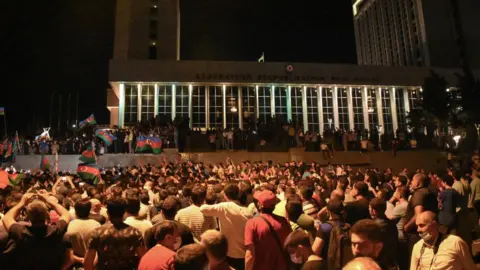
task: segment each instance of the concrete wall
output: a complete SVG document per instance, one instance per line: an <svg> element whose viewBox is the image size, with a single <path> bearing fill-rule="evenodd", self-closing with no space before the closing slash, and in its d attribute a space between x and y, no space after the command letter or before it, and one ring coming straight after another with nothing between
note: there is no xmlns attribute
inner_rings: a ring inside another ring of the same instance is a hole
<svg viewBox="0 0 480 270"><path fill-rule="evenodd" d="M305 152L301 149L293 149L289 152L276 152L271 153L261 152L223 152L189 153L183 153L179 155L175 150L167 150L164 154L158 155L144 154L134 155L116 154L100 156L98 162L103 167L111 167L116 165L125 166L129 166L143 164L157 164L165 160L172 162L180 159L185 160L201 161L207 164L214 163L225 162L227 157L230 157L236 164L245 160L256 161L267 161L271 160L274 163L283 163L287 161L298 161L302 160L306 162L316 161L323 165L327 165L327 161L323 159L321 153L315 152ZM399 152L396 157L392 157L392 152L375 152L362 154L358 152L336 152L331 164L346 164L358 167L377 167L383 170L389 166L395 171L400 171L404 166L412 170L419 168L423 168L428 171L446 167L446 158L442 153L435 151L421 151L413 152L409 151L407 152ZM31 155L29 156L17 156L17 161L15 165L18 168L31 169L35 169L39 168L41 155ZM59 158L59 170L75 170L80 162L77 155L61 155ZM47 156L53 167L55 156Z"/></svg>

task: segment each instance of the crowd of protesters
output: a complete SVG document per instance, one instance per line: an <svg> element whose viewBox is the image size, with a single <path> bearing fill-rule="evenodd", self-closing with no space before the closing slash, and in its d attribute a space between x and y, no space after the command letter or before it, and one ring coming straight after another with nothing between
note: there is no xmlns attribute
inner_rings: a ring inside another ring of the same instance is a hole
<svg viewBox="0 0 480 270"><path fill-rule="evenodd" d="M389 169L382 171L377 169L357 170L341 165L323 167L313 162L287 162L283 164L248 160L236 165L228 158L224 164L207 164L184 161L128 167L102 169L100 182L85 181L73 173L52 174L48 171L25 172L23 179L1 190L0 203L2 222L0 229L0 269L187 269L191 270L268 269L282 270L297 269L476 269L474 256L480 209L480 158L474 154L468 171L457 171L447 167L434 172L406 169L396 173ZM3 174L15 175L14 169L8 168Z"/></svg>

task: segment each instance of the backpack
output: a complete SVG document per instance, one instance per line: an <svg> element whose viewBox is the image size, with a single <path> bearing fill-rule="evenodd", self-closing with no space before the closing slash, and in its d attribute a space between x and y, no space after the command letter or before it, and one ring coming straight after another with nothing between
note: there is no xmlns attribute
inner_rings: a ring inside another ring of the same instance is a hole
<svg viewBox="0 0 480 270"><path fill-rule="evenodd" d="M348 223L340 224L332 223L328 223L332 225L332 229L330 233L330 237L328 250L327 269L330 270L339 270L343 268L349 261L353 259L353 256L351 244L351 238L350 231L351 227Z"/></svg>

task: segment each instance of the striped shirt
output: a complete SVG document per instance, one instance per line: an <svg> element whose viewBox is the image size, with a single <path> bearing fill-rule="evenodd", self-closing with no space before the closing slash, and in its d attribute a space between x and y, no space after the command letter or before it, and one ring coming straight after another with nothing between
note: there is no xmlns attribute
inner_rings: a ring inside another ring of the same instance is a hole
<svg viewBox="0 0 480 270"><path fill-rule="evenodd" d="M175 220L181 223L187 225L191 229L192 233L196 240L200 241L200 237L202 233L208 230L212 229L216 229L217 227L216 219L213 217L207 217L203 215L198 206L193 204L183 209L179 210L175 218Z"/></svg>

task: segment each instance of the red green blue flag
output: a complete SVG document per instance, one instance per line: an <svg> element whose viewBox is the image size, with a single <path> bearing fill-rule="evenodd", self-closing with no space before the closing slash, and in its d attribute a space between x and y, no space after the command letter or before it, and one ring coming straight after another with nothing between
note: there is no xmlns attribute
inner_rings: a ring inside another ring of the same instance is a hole
<svg viewBox="0 0 480 270"><path fill-rule="evenodd" d="M45 156L46 155L42 154L40 164L40 169L43 171L50 170L51 166L50 162L49 161Z"/></svg>
<svg viewBox="0 0 480 270"><path fill-rule="evenodd" d="M9 184L12 186L16 186L20 184L24 177L24 174L20 174L14 173L8 176L9 180Z"/></svg>
<svg viewBox="0 0 480 270"><path fill-rule="evenodd" d="M104 141L107 147L111 145L113 142L113 141L117 139L116 137L107 131L106 130L98 129L95 131L95 135L103 141Z"/></svg>
<svg viewBox="0 0 480 270"><path fill-rule="evenodd" d="M89 145L86 150L82 152L81 157L80 156L79 160L86 164L95 163L96 163L96 156L94 151L91 145Z"/></svg>
<svg viewBox="0 0 480 270"><path fill-rule="evenodd" d="M157 137L147 136L141 136L137 138L136 152L143 152L152 151L152 153L157 154L161 153L162 143L161 139Z"/></svg>
<svg viewBox="0 0 480 270"><path fill-rule="evenodd" d="M12 142L9 142L7 148L6 152L5 153L4 157L7 158L11 156L13 152Z"/></svg>
<svg viewBox="0 0 480 270"><path fill-rule="evenodd" d="M92 184L98 184L101 179L100 169L98 165L96 164L79 164L77 168L77 173L81 179L85 180L86 181L90 181L94 183Z"/></svg>
<svg viewBox="0 0 480 270"><path fill-rule="evenodd" d="M88 118L84 120L79 122L79 128L82 128L88 125L96 125L97 123L95 119L94 114L91 114Z"/></svg>
<svg viewBox="0 0 480 270"><path fill-rule="evenodd" d="M4 115L5 113L5 108L4 107L0 107L0 115Z"/></svg>

